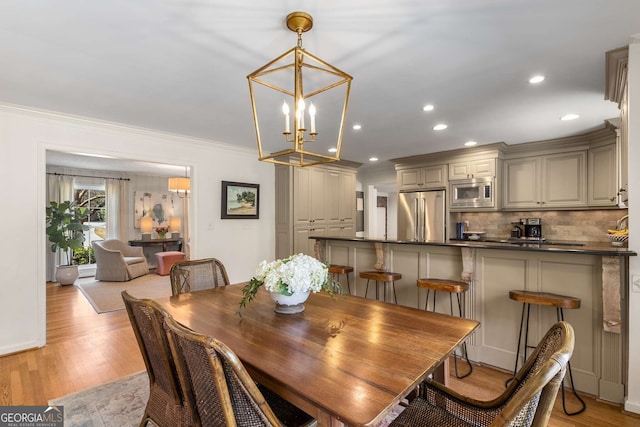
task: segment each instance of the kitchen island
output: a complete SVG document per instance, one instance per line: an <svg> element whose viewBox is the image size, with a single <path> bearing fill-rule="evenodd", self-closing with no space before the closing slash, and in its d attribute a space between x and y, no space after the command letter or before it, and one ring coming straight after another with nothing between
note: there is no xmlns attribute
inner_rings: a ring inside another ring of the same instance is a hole
<svg viewBox="0 0 640 427"><path fill-rule="evenodd" d="M426 295L416 287L416 279L427 277L468 281L471 286L465 301L467 317L480 321L482 326L467 341L470 358L474 361L509 370L514 368L522 305L509 298L509 290L542 291L581 298L581 309L565 310L565 318L575 329L576 343L572 361L574 379L578 390L612 402L622 403L625 393L627 332L626 328L627 294L629 290L628 257L638 255L624 247L614 247L607 243L571 242L550 242L546 244L513 244L501 239L491 239L475 241L450 240L443 242L418 242L322 236L312 236L316 241L316 256L327 262L353 266L352 293L365 297L366 280L359 279L359 271L378 269L401 273L403 278L395 283L398 304L424 309ZM536 343L557 318L553 308L531 306L530 343ZM437 310L449 314L448 295L438 295Z"/></svg>

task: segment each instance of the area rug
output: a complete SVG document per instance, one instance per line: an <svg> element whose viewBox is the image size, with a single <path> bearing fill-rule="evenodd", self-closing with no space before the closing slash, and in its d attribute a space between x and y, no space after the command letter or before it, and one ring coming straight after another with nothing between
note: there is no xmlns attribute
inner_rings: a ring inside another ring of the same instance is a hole
<svg viewBox="0 0 640 427"><path fill-rule="evenodd" d="M143 371L115 381L49 401L49 406L64 406L64 427L115 427L138 426L142 418L149 394L149 384L147 374Z"/></svg>
<svg viewBox="0 0 640 427"><path fill-rule="evenodd" d="M124 309L124 303L121 296L121 292L126 289L131 295L137 298L157 298L171 296L171 286L169 276L161 276L151 273L126 282L112 282L89 280L80 280L75 284L82 292L87 299L98 313L104 313Z"/></svg>
<svg viewBox="0 0 640 427"><path fill-rule="evenodd" d="M138 426L142 418L148 397L149 387L147 375L144 371L115 381L49 401L48 405L63 406L65 419L64 427L130 427ZM388 416L375 427L387 427L404 408L398 405Z"/></svg>

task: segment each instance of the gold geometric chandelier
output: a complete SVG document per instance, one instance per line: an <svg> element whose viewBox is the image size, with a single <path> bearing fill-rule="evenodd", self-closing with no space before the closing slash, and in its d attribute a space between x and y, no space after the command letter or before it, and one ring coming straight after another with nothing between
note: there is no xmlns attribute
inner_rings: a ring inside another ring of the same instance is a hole
<svg viewBox="0 0 640 427"><path fill-rule="evenodd" d="M340 160L340 153L352 77L308 52L302 48L302 33L310 30L313 25L313 18L306 12L293 12L286 17L287 27L298 34L298 42L296 46L247 76L252 106L258 149L259 160L280 164L303 167Z"/></svg>

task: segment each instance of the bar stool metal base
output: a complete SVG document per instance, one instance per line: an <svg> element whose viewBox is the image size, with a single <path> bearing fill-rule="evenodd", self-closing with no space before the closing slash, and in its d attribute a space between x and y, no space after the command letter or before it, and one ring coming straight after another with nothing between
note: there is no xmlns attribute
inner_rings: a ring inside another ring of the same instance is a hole
<svg viewBox="0 0 640 427"><path fill-rule="evenodd" d="M429 295L433 289L433 296L432 311L436 313L436 296L438 291L449 293L450 305L450 314L454 316L453 307L453 301L452 297L455 293L459 312L459 317L465 317L464 312L464 296L469 287L468 283L450 280L426 278L428 279L418 279L417 283L417 287L426 289L425 311L428 311ZM457 360L458 357L456 351L453 352L454 362L454 370L456 378L461 379L465 378L473 372L473 366L468 357L466 342L463 342L460 347L461 349L461 359L466 360L469 370L465 374L459 375Z"/></svg>
<svg viewBox="0 0 640 427"><path fill-rule="evenodd" d="M348 287L348 292L351 296L349 277L349 273L351 273L355 270L350 266L330 264L328 268L329 273L332 275L332 280L336 281L336 282L340 283L340 275L343 274L346 276L347 285Z"/></svg>
<svg viewBox="0 0 640 427"><path fill-rule="evenodd" d="M527 349L531 349L536 347L528 344L528 338L530 311L531 304L551 306L556 307L556 316L558 321L564 321L564 317L563 308L574 309L580 308L581 300L578 298L541 292L521 291L509 291L509 297L515 301L523 303L515 364L513 377L506 381L505 386L508 386L515 376L517 371L521 345L522 341L523 326L525 326L524 332L525 332L523 351L523 365L526 361L527 355ZM570 416L580 414L586 410L586 402L580 397L575 388L570 360L567 365L571 388L573 394L580 401L580 409L573 412L569 412L566 407L564 380L561 385L562 406L565 413Z"/></svg>
<svg viewBox="0 0 640 427"><path fill-rule="evenodd" d="M370 280L374 280L376 284L376 300L380 300L379 297L379 282L383 282L383 301L387 302L386 301L386 284L391 284L394 298L394 301L397 305L397 297L395 287L395 281L401 279L402 275L399 273L379 271L367 271L359 273L360 278L367 279L367 284L365 294L365 299L368 295L369 283Z"/></svg>

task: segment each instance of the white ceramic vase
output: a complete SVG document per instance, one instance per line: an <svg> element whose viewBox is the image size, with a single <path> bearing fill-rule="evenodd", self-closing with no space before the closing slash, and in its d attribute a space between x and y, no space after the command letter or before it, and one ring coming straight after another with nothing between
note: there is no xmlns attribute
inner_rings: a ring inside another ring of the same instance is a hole
<svg viewBox="0 0 640 427"><path fill-rule="evenodd" d="M304 302L309 298L310 291L305 291L307 292L295 293L289 296L285 295L275 292L270 292L271 297L275 304L275 312L282 314L292 314L299 313L305 310Z"/></svg>
<svg viewBox="0 0 640 427"><path fill-rule="evenodd" d="M76 280L79 276L79 271L77 265L59 265L56 270L56 281L61 285L72 285Z"/></svg>

